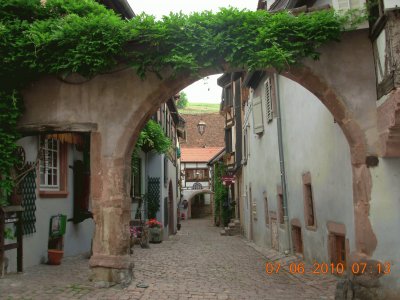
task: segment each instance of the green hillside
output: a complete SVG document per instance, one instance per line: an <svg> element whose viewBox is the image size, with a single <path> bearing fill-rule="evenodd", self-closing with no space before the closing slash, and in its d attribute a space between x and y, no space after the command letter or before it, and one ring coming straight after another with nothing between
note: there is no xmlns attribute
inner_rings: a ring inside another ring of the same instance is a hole
<svg viewBox="0 0 400 300"><path fill-rule="evenodd" d="M187 107L184 109L179 109L179 113L184 114L201 114L214 113L218 113L220 108L220 104L218 103L211 103L213 104L207 103L188 103Z"/></svg>

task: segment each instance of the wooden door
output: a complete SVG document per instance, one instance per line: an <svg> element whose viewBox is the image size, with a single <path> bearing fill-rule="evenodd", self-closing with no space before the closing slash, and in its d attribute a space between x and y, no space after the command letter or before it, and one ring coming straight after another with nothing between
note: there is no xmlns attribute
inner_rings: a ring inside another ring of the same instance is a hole
<svg viewBox="0 0 400 300"><path fill-rule="evenodd" d="M168 198L168 211L169 211L168 216L169 220L168 218L169 235L174 234L174 218L175 214L174 214L173 195L173 188L171 180L169 183Z"/></svg>
<svg viewBox="0 0 400 300"><path fill-rule="evenodd" d="M337 262L335 263L342 263L345 267L346 265L346 260L345 241L345 237L340 235L335 235L335 247Z"/></svg>

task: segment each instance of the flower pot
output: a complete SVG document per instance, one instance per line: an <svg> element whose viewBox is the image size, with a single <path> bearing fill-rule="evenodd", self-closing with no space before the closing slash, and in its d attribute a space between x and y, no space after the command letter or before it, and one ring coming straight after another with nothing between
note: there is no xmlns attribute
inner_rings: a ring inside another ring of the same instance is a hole
<svg viewBox="0 0 400 300"><path fill-rule="evenodd" d="M181 224L179 222L177 225L177 230L179 231L181 228Z"/></svg>
<svg viewBox="0 0 400 300"><path fill-rule="evenodd" d="M64 251L62 250L52 249L48 249L48 264L53 265L59 265L61 264L61 260L63 256Z"/></svg>
<svg viewBox="0 0 400 300"><path fill-rule="evenodd" d="M162 241L162 232L163 234L162 228L156 227L151 227L153 228L149 228L150 236L150 242L153 243L161 243Z"/></svg>

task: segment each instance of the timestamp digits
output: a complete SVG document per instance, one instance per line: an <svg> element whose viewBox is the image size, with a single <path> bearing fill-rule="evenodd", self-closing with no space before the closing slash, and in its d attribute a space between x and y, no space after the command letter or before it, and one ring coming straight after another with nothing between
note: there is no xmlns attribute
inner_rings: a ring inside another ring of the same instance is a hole
<svg viewBox="0 0 400 300"><path fill-rule="evenodd" d="M267 262L265 266L266 272L269 275L276 274L283 270L287 271L292 274L309 274L320 275L331 274L340 275L344 273L345 271L350 272L355 275L372 274L372 273L385 275L390 274L391 270L391 266L390 262L369 264L362 262L355 262L348 266L344 263L324 263L314 262L311 267L309 266L306 267L305 263L301 262L295 262L288 264L290 265L283 266L278 262Z"/></svg>

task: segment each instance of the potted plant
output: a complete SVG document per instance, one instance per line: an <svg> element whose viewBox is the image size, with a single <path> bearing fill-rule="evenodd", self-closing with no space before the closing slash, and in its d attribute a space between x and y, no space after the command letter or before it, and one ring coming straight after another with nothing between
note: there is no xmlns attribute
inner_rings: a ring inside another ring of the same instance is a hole
<svg viewBox="0 0 400 300"><path fill-rule="evenodd" d="M150 234L150 242L153 243L161 243L162 241L162 234L163 232L161 223L155 219L151 219L145 223L148 225Z"/></svg>
<svg viewBox="0 0 400 300"><path fill-rule="evenodd" d="M53 249L48 249L48 264L53 265L60 265L63 257L64 252L63 250Z"/></svg>

